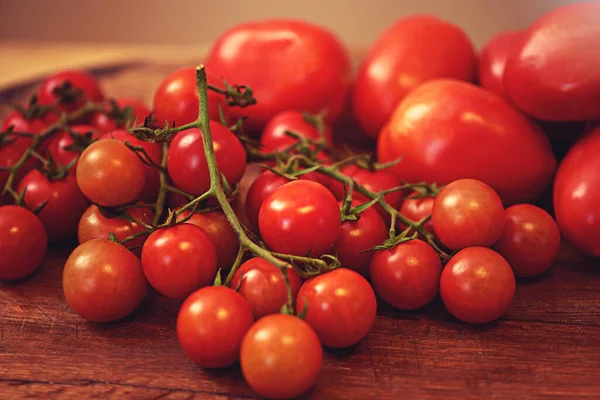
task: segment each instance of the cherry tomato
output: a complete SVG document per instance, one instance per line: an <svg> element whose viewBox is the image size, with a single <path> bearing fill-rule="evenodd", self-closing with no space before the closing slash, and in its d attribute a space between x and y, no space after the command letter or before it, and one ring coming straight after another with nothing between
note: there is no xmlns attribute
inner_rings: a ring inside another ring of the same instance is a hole
<svg viewBox="0 0 600 400"><path fill-rule="evenodd" d="M171 125L179 126L196 121L198 117L199 107L199 98L196 84L195 67L184 67L174 71L163 80L154 94L153 107L156 124L163 128L166 121ZM225 112L227 112L225 96L208 89L208 100L209 118L212 120L219 120L219 103ZM208 83L223 89L224 86L220 79L209 70L207 72Z"/></svg>
<svg viewBox="0 0 600 400"><path fill-rule="evenodd" d="M419 194L417 191L413 191L403 202L399 210L400 213L412 221L416 222L420 221L431 214L435 200L435 197L427 197L413 198ZM426 231L433 234L434 233L431 218L422 226ZM407 226L400 224L401 229L403 230L407 228Z"/></svg>
<svg viewBox="0 0 600 400"><path fill-rule="evenodd" d="M502 316L509 308L513 300L516 286L514 274L508 262L499 254L487 248L479 247L473 247L462 250L454 255L446 265L441 275L440 288L441 297L446 308L454 316L464 322L475 324L481 324L490 322Z"/></svg>
<svg viewBox="0 0 600 400"><path fill-rule="evenodd" d="M549 214L541 208L527 204L520 204L508 208L505 213L506 221L502 235L494 249L505 258L512 268L517 277L524 277L537 275L548 269L552 264L560 248L561 239L557 224Z"/></svg>
<svg viewBox="0 0 600 400"><path fill-rule="evenodd" d="M409 182L421 182L444 184L463 178L478 179L493 187L507 205L537 199L551 178L557 164L548 140L540 129L515 110L508 102L488 91L465 82L446 80L437 80L425 83L411 92L398 107L378 139L378 158L383 163L403 158L400 162L391 168L399 178Z"/></svg>
<svg viewBox="0 0 600 400"><path fill-rule="evenodd" d="M180 309L177 320L177 333L180 345L188 357L199 366L205 368L220 368L228 366L238 361L242 339L253 323L252 312L249 305L240 294L231 289L221 286L209 286L196 291L187 298Z"/></svg>
<svg viewBox="0 0 600 400"><path fill-rule="evenodd" d="M42 262L46 253L47 247L47 234L40 220L30 211L24 208L12 205L0 206L0 280L12 280L24 278L33 272Z"/></svg>
<svg viewBox="0 0 600 400"><path fill-rule="evenodd" d="M240 362L243 375L247 383L259 396L277 399L284 399L296 397L307 391L314 385L321 367L323 355L322 347L317 336L314 331L305 321L293 316L282 314L273 314L265 317L257 321L248 331L243 339L240 354Z"/></svg>
<svg viewBox="0 0 600 400"><path fill-rule="evenodd" d="M201 195L210 188L210 177L202 140L202 132L198 129L193 128L179 132L174 138L168 152L167 166L170 175L177 187L188 193L195 195ZM226 127L217 121L210 121L210 127L214 148L215 156L219 170L225 177L230 185L236 184L242 178L246 165L246 153L238 138Z"/></svg>
<svg viewBox="0 0 600 400"><path fill-rule="evenodd" d="M539 119L557 121L574 121L595 119L600 117L600 103L598 99L600 84L600 54L594 50L600 46L600 27L597 16L600 12L600 2L579 2L557 8L542 16L527 29L521 42L511 53L506 65L504 83L511 100L521 109Z"/></svg>
<svg viewBox="0 0 600 400"><path fill-rule="evenodd" d="M369 137L375 139L399 102L414 88L423 82L436 78L451 78L463 80L471 80L475 77L476 55L472 43L464 31L455 25L430 15L418 15L401 19L388 28L376 41L369 50L358 72L353 91L352 103L354 116L361 127Z"/></svg>
<svg viewBox="0 0 600 400"><path fill-rule="evenodd" d="M482 182L472 179L462 179L451 183L442 189L435 200L432 212L432 223L436 235L444 245L453 250L459 250L467 247L480 246L491 247L497 242L501 235L505 224L505 214L503 205L497 193L489 186Z"/></svg>
<svg viewBox="0 0 600 400"><path fill-rule="evenodd" d="M370 249L384 242L388 237L388 230L384 221L374 208L370 208L360 213L360 218L356 221L346 221L342 223L340 231L335 247L337 257L343 267L354 270L366 276L369 274L369 265L374 254ZM358 206L358 201L352 204Z"/></svg>
<svg viewBox="0 0 600 400"><path fill-rule="evenodd" d="M24 201L27 208L35 211L45 204L38 216L44 226L50 241L57 242L73 237L77 232L78 224L82 215L87 209L89 202L80 190L74 177L68 176L62 179L51 180L37 170L32 170L22 179L18 187L18 193L25 191Z"/></svg>
<svg viewBox="0 0 600 400"><path fill-rule="evenodd" d="M112 139L106 139L92 143L81 155L76 170L77 182L82 192L92 201L103 206L111 207L126 204L136 200L144 187L145 181L145 174L144 165L135 153L118 140Z"/></svg>
<svg viewBox="0 0 600 400"><path fill-rule="evenodd" d="M208 285L212 282L217 271L217 257L215 248L208 235L200 228L194 225L185 223L171 227L159 229L150 235L144 244L141 257L144 272L151 286L164 296L174 298L184 298L195 290Z"/></svg>
<svg viewBox="0 0 600 400"><path fill-rule="evenodd" d="M271 118L282 111L293 110L315 114L326 111L326 122L333 124L340 116L344 108L351 75L351 65L349 55L338 38L324 28L304 21L288 19L272 19L260 21L254 21L241 24L225 32L215 43L207 58L206 67L216 74L225 78L230 84L241 84L250 86L258 104L248 108L231 107L230 113L237 119L248 114L247 127L252 131L260 132Z"/></svg>
<svg viewBox="0 0 600 400"><path fill-rule="evenodd" d="M366 336L375 320L377 304L373 290L365 278L350 269L339 268L309 280L303 284L298 294L296 305L298 313L308 304L306 320L315 330L321 342L325 346L335 348L342 348L351 346L357 343Z"/></svg>
<svg viewBox="0 0 600 400"><path fill-rule="evenodd" d="M260 232L267 246L276 252L302 256L318 257L330 251L337 239L341 225L340 210L336 200L329 190L319 183L305 180L298 180L286 184L275 190L261 205L258 219Z"/></svg>
<svg viewBox="0 0 600 400"><path fill-rule="evenodd" d="M594 130L574 145L561 164L556 175L554 186L554 209L559 228L565 239L569 241L582 251L596 257L600 256L600 157L600 127Z"/></svg>
<svg viewBox="0 0 600 400"><path fill-rule="evenodd" d="M27 149L28 145L26 142L15 142L8 144L0 144L0 167L10 167L17 163ZM33 169L39 164L38 160L32 157L29 157L18 171L13 182L13 188L16 188L16 186L23 177L26 174ZM0 170L0 194L2 193L10 175L9 171Z"/></svg>
<svg viewBox="0 0 600 400"><path fill-rule="evenodd" d="M354 172L352 177L356 183L363 186L370 191L377 193L400 186L402 182L391 172L386 170L375 171L371 171L359 168ZM400 208L403 200L404 191L395 191L384 196L384 198L389 205L396 209ZM380 205L375 205L375 208L386 221L391 220L389 215ZM355 193L354 198L367 202L369 199L359 193Z"/></svg>
<svg viewBox="0 0 600 400"><path fill-rule="evenodd" d="M239 288L237 291L244 297L251 307L255 318L258 319L269 314L279 313L282 307L287 301L287 291L282 271L268 261L262 258L257 257L249 260L242 264L235 273L230 284L231 288ZM301 278L295 270L291 267L286 270L290 285L293 298L295 299L302 283Z"/></svg>
<svg viewBox="0 0 600 400"><path fill-rule="evenodd" d="M338 200L343 200L345 195L344 184L341 182L332 178L328 181L326 185ZM360 169L360 168L353 164L350 164L340 168L340 172L344 175L348 177L353 178Z"/></svg>
<svg viewBox="0 0 600 400"><path fill-rule="evenodd" d="M30 120L21 115L17 110L16 110L7 115L0 128L0 132L3 132L12 129L13 132L38 134L43 132L46 128L46 126L43 121L36 119ZM33 138L25 137L13 137L13 143L21 143L25 149L33 143ZM41 146L43 151L43 143Z"/></svg>
<svg viewBox="0 0 600 400"><path fill-rule="evenodd" d="M523 36L523 31L506 31L493 36L484 46L481 51L481 57L479 65L479 82L481 86L508 100L508 95L504 83L504 73L507 60L511 53L519 44Z"/></svg>
<svg viewBox="0 0 600 400"><path fill-rule="evenodd" d="M39 104L44 105L54 105L59 99L55 91L67 83L71 88L81 92L82 96L78 97L69 98L57 105L60 111L67 112L72 112L82 107L86 100L95 102L99 102L104 99L104 95L100 86L96 79L91 74L81 71L72 70L70 71L63 71L52 75L42 82L38 90L37 97Z"/></svg>
<svg viewBox="0 0 600 400"><path fill-rule="evenodd" d="M261 151L268 153L285 150L299 141L285 133L289 131L296 133L313 140L320 140L320 135L319 130L311 123L307 121L301 112L297 111L287 110L279 113L272 117L268 122L263 131L260 139ZM324 134L328 144L332 145L332 138L330 129L325 127Z"/></svg>
<svg viewBox="0 0 600 400"><path fill-rule="evenodd" d="M78 135L76 141L70 132L62 131L53 136L49 144L48 152L49 154L55 162L63 166L67 166L75 159L79 157L81 152L94 141L98 139L99 133L93 126L87 125L78 125L70 127L70 129L75 135Z"/></svg>
<svg viewBox="0 0 600 400"><path fill-rule="evenodd" d="M93 322L108 322L118 320L130 314L141 304L147 293L147 283L144 276L140 260L122 245L108 240L92 240L79 245L71 254L67 260L63 272L63 290L67 302L74 312L83 318Z"/></svg>
<svg viewBox="0 0 600 400"><path fill-rule="evenodd" d="M425 242L417 239L402 243L389 250L382 250L375 253L370 264L370 279L376 294L394 307L401 310L412 310L420 308L428 304L437 294L442 268L441 260L433 248Z"/></svg>
<svg viewBox="0 0 600 400"><path fill-rule="evenodd" d="M150 113L150 109L143 103L139 100L131 98L119 98L114 101L120 109L124 109L127 107L131 108L132 113L131 114L132 119L130 121L132 127L135 122L135 126L139 126L143 125L145 119ZM98 112L93 115L90 123L101 132L109 132L113 130L126 128L127 124L127 121L116 121L105 113ZM110 106L107 106L107 112L110 112Z"/></svg>

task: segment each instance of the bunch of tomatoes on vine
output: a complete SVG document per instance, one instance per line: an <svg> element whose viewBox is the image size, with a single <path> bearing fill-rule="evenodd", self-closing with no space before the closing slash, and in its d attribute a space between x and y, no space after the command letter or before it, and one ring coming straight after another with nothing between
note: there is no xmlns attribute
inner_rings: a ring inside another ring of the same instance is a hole
<svg viewBox="0 0 600 400"><path fill-rule="evenodd" d="M322 362L323 348L346 348L363 340L375 322L378 299L400 310L419 310L439 295L449 314L468 324L491 323L507 312L515 296L516 278L540 275L553 265L563 237L589 256L600 256L600 131L592 121L600 119L600 56L594 51L600 44L600 29L592 16L600 13L599 3L577 3L547 13L526 30L502 33L488 41L479 56L461 28L433 16L418 15L400 19L377 38L355 72L348 51L336 36L320 26L300 20L270 20L241 24L222 34L200 67L182 67L169 74L156 90L151 110L138 99L107 98L96 78L83 71L62 71L45 79L27 105L17 105L1 126L0 140L0 280L19 280L31 275L43 261L48 245L78 237L79 244L67 258L62 275L65 300L80 317L98 324L119 320L136 310L150 290L182 301L176 329L182 350L201 368L221 368L239 361L246 381L261 396L286 399L306 392L315 382ZM377 143L375 153L345 146L349 135L348 116L367 139ZM534 204L553 187L551 213Z"/></svg>

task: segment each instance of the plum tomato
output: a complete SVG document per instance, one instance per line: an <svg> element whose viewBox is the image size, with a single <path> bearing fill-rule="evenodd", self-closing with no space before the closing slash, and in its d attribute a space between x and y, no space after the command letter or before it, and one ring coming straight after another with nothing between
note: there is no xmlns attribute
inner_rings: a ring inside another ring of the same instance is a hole
<svg viewBox="0 0 600 400"><path fill-rule="evenodd" d="M87 320L98 323L116 321L132 313L143 301L147 292L147 283L144 276L140 260L126 248L115 242L108 240L92 240L79 245L68 258L64 267L62 280L64 294L67 302L76 314Z"/></svg>
<svg viewBox="0 0 600 400"><path fill-rule="evenodd" d="M284 279L283 272L277 267L268 261L258 256L247 261L240 266L235 273L230 283L230 288L239 288L237 290L246 300L252 309L254 317L258 319L264 316L271 314L279 313L282 307L287 301L287 291ZM301 278L295 270L290 267L286 271L290 284L293 299L295 299L302 283Z"/></svg>
<svg viewBox="0 0 600 400"><path fill-rule="evenodd" d="M505 224L505 213L502 202L497 193L489 186L482 182L472 179L460 179L449 184L440 191L435 200L431 218L435 234L445 246L453 250L459 250L467 247L478 246L491 247L497 242L501 235Z"/></svg>
<svg viewBox="0 0 600 400"><path fill-rule="evenodd" d="M475 77L476 57L474 47L466 33L456 25L430 15L416 15L398 20L383 33L370 48L359 69L353 89L352 98L353 113L362 130L371 138L375 139L397 105L411 90L427 80L438 78L450 78L471 81Z"/></svg>
<svg viewBox="0 0 600 400"><path fill-rule="evenodd" d="M29 275L37 268L41 265L47 250L47 234L40 220L30 211L24 208L13 205L5 205L0 207L0 280L14 280L23 278Z"/></svg>
<svg viewBox="0 0 600 400"><path fill-rule="evenodd" d="M523 31L504 31L492 37L484 46L481 51L481 56L479 66L479 85L508 100L508 95L504 83L504 73L507 60L511 53L519 44L523 36Z"/></svg>
<svg viewBox="0 0 600 400"><path fill-rule="evenodd" d="M420 221L430 215L431 215L433 207L435 201L435 197L422 197L416 198L415 196L419 195L419 192L413 190L404 200L399 210L402 215L414 222ZM431 218L422 226L426 231L432 234L434 233ZM404 230L408 227L400 223L400 229Z"/></svg>
<svg viewBox="0 0 600 400"><path fill-rule="evenodd" d="M297 139L290 136L285 132L290 131L301 135L309 139L320 140L320 133L316 126L307 120L301 111L286 110L277 114L270 119L264 129L261 135L260 142L262 146L260 150L263 152L270 153L277 151L281 152L293 145L297 143ZM324 126L324 136L328 144L332 146L332 138L330 129Z"/></svg>
<svg viewBox="0 0 600 400"><path fill-rule="evenodd" d="M442 268L441 259L430 245L423 241L416 239L398 245L391 249L378 251L374 254L370 266L370 279L376 294L394 307L401 310L412 310L420 308L428 304L437 294Z"/></svg>
<svg viewBox="0 0 600 400"><path fill-rule="evenodd" d="M131 121L115 120L110 114L111 106L107 106L106 112L97 112L92 116L91 123L98 131L105 133L117 129L123 129L127 127L127 123L134 124L137 126L143 125L145 119L150 113L150 109L142 102L136 99L123 97L115 99L116 105L123 110L128 106L131 110Z"/></svg>
<svg viewBox="0 0 600 400"><path fill-rule="evenodd" d="M449 80L435 80L423 84L408 94L398 107L378 138L378 160L383 163L396 160L402 157L401 161L390 169L400 178L408 182L425 182L443 185L462 178L478 179L493 187L499 194L507 206L520 202L536 200L549 183L556 167L556 161L547 138L535 124L522 115L505 100L486 90L465 82Z"/></svg>
<svg viewBox="0 0 600 400"><path fill-rule="evenodd" d="M80 153L99 137L99 133L94 126L86 125L76 125L69 128L72 132L62 131L55 134L49 142L48 153L57 164L64 166L69 165L72 161L80 156ZM70 172L75 170L74 167Z"/></svg>
<svg viewBox="0 0 600 400"><path fill-rule="evenodd" d="M56 105L60 111L67 112L71 112L81 108L86 101L99 102L104 100L104 94L97 80L90 74L83 71L69 70L54 74L45 79L40 86L37 93L37 98L40 105L52 105L59 101L59 97L57 94L57 90L68 87L80 92L81 96L67 96L62 99L63 101Z"/></svg>
<svg viewBox="0 0 600 400"><path fill-rule="evenodd" d="M547 212L540 208L529 204L519 204L508 208L505 212L506 220L502 234L494 249L507 260L517 277L525 277L537 275L548 269L552 264L560 248L561 239L559 229L555 221Z"/></svg>
<svg viewBox="0 0 600 400"><path fill-rule="evenodd" d="M253 322L252 312L249 305L240 294L231 289L221 286L208 286L200 289L191 294L182 305L177 318L177 333L180 345L187 356L197 365L204 368L219 368L226 367L236 362L239 357L241 344L245 334L250 328Z"/></svg>
<svg viewBox="0 0 600 400"><path fill-rule="evenodd" d="M243 375L249 386L261 397L280 399L294 398L308 391L315 383L321 367L323 356L323 351L318 338L314 331L305 321L293 316L282 314L273 314L258 320L248 331L242 341L240 353L240 362Z"/></svg>
<svg viewBox="0 0 600 400"><path fill-rule="evenodd" d="M321 184L306 180L298 180L286 184L278 188L264 200L260 208L258 219L260 234L269 248L275 252L303 256L318 257L330 251L338 238L341 224L340 211L337 201L331 192Z"/></svg>
<svg viewBox="0 0 600 400"><path fill-rule="evenodd" d="M344 268L339 268L309 280L303 284L297 296L296 307L298 312L302 311L306 305L308 306L306 320L315 330L321 342L325 346L333 348L343 348L351 346L357 343L366 336L375 320L377 304L374 292L367 280L357 272Z"/></svg>

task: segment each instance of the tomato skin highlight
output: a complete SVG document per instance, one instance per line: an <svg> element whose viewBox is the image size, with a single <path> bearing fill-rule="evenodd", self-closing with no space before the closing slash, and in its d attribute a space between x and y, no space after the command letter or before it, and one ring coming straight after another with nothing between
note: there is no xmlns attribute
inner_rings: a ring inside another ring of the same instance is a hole
<svg viewBox="0 0 600 400"><path fill-rule="evenodd" d="M507 61L513 50L519 45L523 35L523 31L505 31L494 36L482 47L479 68L479 84L483 87L506 99L509 99L504 83L504 74Z"/></svg>

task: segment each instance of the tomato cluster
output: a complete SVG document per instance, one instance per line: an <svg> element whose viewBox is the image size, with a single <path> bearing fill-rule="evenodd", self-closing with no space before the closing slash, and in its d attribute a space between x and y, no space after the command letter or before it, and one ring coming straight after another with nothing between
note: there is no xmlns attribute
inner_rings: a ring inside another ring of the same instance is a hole
<svg viewBox="0 0 600 400"><path fill-rule="evenodd" d="M378 299L401 311L423 308L439 294L448 312L463 322L477 324L493 322L507 312L515 295L517 278L542 274L554 263L563 236L588 255L600 256L600 128L593 129L573 146L559 166L544 129L549 121L586 121L599 119L600 58L588 50L600 43L600 32L591 15L600 11L597 4L585 3L564 6L544 16L525 31L501 33L483 47L480 60L468 36L458 27L435 17L419 15L399 20L377 39L353 78L348 53L339 39L322 27L298 20L271 20L242 24L222 34L209 53L205 70L185 66L168 75L155 91L152 110L135 98L107 99L98 81L86 72L64 71L47 78L25 110L12 112L2 124L0 139L0 243L0 280L17 280L30 275L42 263L48 244L76 237L79 242L62 270L65 300L79 316L97 323L121 320L141 305L151 286L159 295L183 300L175 329L184 353L201 368L221 368L239 361L245 380L261 397L290 398L306 392L316 381L325 348L345 348L359 343L375 324ZM347 106L366 137L377 140L376 156L350 154L341 146L333 146L337 125ZM555 221L550 213L533 204L549 186L557 169L553 187Z"/></svg>

